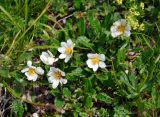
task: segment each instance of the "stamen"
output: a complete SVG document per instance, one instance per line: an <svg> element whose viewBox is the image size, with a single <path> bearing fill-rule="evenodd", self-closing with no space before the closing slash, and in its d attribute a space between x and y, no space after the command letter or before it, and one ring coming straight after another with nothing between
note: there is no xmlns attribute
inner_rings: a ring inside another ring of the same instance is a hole
<svg viewBox="0 0 160 117"><path fill-rule="evenodd" d="M99 61L99 57L94 57L96 58L92 58L92 63L95 64L99 64L100 60Z"/></svg>
<svg viewBox="0 0 160 117"><path fill-rule="evenodd" d="M125 26L124 25L120 25L118 28L118 31L122 33L126 32L125 31Z"/></svg>
<svg viewBox="0 0 160 117"><path fill-rule="evenodd" d="M54 78L58 79L58 80L62 78L62 76L61 72L58 71L53 74L54 76Z"/></svg>
<svg viewBox="0 0 160 117"><path fill-rule="evenodd" d="M72 49L70 48L66 48L66 52L65 50L66 54L71 54L72 53Z"/></svg>
<svg viewBox="0 0 160 117"><path fill-rule="evenodd" d="M36 74L35 69L34 68L30 68L28 72L30 74L28 75L32 75Z"/></svg>

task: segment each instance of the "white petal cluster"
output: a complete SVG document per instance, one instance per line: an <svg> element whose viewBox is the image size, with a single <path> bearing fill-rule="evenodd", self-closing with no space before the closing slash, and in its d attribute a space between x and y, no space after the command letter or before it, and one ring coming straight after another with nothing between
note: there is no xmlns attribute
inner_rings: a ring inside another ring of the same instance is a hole
<svg viewBox="0 0 160 117"><path fill-rule="evenodd" d="M60 84L65 84L67 83L67 79L62 78L65 76L65 72L64 72L59 69L54 67L50 67L50 69L47 75L49 76L48 80L51 84L52 82L52 87L55 88ZM73 43L71 39L67 40L67 42L61 42L61 47L58 48L58 50L61 54L59 56L60 59L65 59L65 63L69 61L73 54L73 49L75 44ZM38 77L38 75L42 75L44 74L44 70L40 67L38 67L32 66L32 62L30 61L27 62L28 68L26 68L20 71L26 75L28 80L32 81L36 81ZM42 52L41 56L40 54L40 59L44 64L48 65L52 65L59 60L57 59L59 58L55 58L55 57L49 50L46 52Z"/></svg>
<svg viewBox="0 0 160 117"><path fill-rule="evenodd" d="M57 59L59 58L55 58L52 53L48 50L47 52L42 52L42 54L40 56L41 61L45 64L48 65L53 65L53 63L54 63L59 60Z"/></svg>
<svg viewBox="0 0 160 117"><path fill-rule="evenodd" d="M113 38L121 36L124 36L129 37L131 33L131 31L130 33L131 28L127 23L125 19L121 19L113 23L113 25L111 27L111 34Z"/></svg>
<svg viewBox="0 0 160 117"><path fill-rule="evenodd" d="M38 67L32 66L32 63L33 62L29 61L27 63L28 68L26 68L20 71L26 75L28 80L31 81L36 81L38 77L38 75L43 75L44 74L44 70L40 67Z"/></svg>
<svg viewBox="0 0 160 117"><path fill-rule="evenodd" d="M105 59L105 55L103 54L96 54L98 53L94 54L90 53L88 55L87 53L88 59L86 62L89 68L92 68L95 73L98 69L98 67L103 68L107 67L106 66L105 62L104 64Z"/></svg>
<svg viewBox="0 0 160 117"><path fill-rule="evenodd" d="M67 83L67 79L64 78L66 73L59 69L54 67L50 67L50 69L48 73L47 72L48 78L49 83L51 83L53 88L55 89L60 84L65 84ZM104 54L100 54L94 53L96 54L90 53L88 55L87 53L88 59L86 62L86 63L90 69L91 67L95 73L97 71L100 66L100 68L104 68L106 67L105 60L106 59ZM73 54L73 49L75 45L70 38L67 42L61 42L61 47L58 48L58 50L61 54L59 56L60 59L64 59L65 63L67 63L69 61ZM44 70L40 67L38 67L32 66L32 62L30 61L27 62L28 67L20 71L26 75L28 80L32 81L36 81L38 77L38 75L42 75L44 74ZM54 65L52 64L58 61L58 58L54 58L56 57L48 50L47 52L42 52L42 54L40 56L41 61L45 64L48 65ZM123 26L125 24L123 20L122 21L115 22L115 24L113 25L117 26L122 22ZM114 26L113 28L115 28ZM113 32L113 29L112 30Z"/></svg>
<svg viewBox="0 0 160 117"><path fill-rule="evenodd" d="M32 117L38 117L40 116L36 113L34 113L33 112Z"/></svg>
<svg viewBox="0 0 160 117"><path fill-rule="evenodd" d="M65 76L65 72L64 72L57 68L53 67L51 67L50 70L47 75L49 76L48 80L51 84L52 82L52 86L54 89L57 88L58 85L61 84L66 84L67 83L67 79L62 78Z"/></svg>
<svg viewBox="0 0 160 117"><path fill-rule="evenodd" d="M58 48L58 51L61 53L59 57L61 59L65 59L65 63L67 63L69 61L73 54L73 49L75 44L73 43L71 39L70 39L68 40L66 41L68 42L61 42L61 47Z"/></svg>

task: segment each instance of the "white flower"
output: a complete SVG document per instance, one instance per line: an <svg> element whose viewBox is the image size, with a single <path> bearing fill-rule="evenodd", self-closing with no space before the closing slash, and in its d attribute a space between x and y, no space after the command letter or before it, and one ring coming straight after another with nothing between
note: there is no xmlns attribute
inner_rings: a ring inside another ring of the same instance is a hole
<svg viewBox="0 0 160 117"><path fill-rule="evenodd" d="M60 84L58 83L62 84L66 84L67 83L67 79L62 78L65 76L65 72L61 71L60 69L53 67L51 67L50 70L47 75L49 76L48 80L51 84L52 82L52 86L54 89Z"/></svg>
<svg viewBox="0 0 160 117"><path fill-rule="evenodd" d="M36 81L38 77L38 75L43 75L44 74L44 70L40 67L38 67L32 66L32 62L31 61L27 61L27 66L29 67L22 70L21 71L22 73L26 73L24 74L26 75L28 80L32 81Z"/></svg>
<svg viewBox="0 0 160 117"><path fill-rule="evenodd" d="M75 44L73 43L71 39L70 39L68 40L66 41L68 42L61 42L61 47L58 48L58 51L61 53L59 57L61 59L65 59L65 63L67 63L69 61L73 54L73 49Z"/></svg>
<svg viewBox="0 0 160 117"><path fill-rule="evenodd" d="M125 69L125 73L128 74L129 72L128 68L126 71Z"/></svg>
<svg viewBox="0 0 160 117"><path fill-rule="evenodd" d="M88 55L87 53L88 59L86 62L89 68L92 68L94 72L97 71L98 67L103 68L107 67L106 66L105 62L104 64L105 59L105 55L103 54L95 54L89 53Z"/></svg>
<svg viewBox="0 0 160 117"><path fill-rule="evenodd" d="M111 34L113 38L114 36L114 38L122 35L128 37L130 36L131 32L130 33L131 28L127 23L125 19L121 19L113 23L113 25L111 27Z"/></svg>
<svg viewBox="0 0 160 117"><path fill-rule="evenodd" d="M38 117L40 116L36 113L34 113L33 112L32 117Z"/></svg>
<svg viewBox="0 0 160 117"><path fill-rule="evenodd" d="M40 56L41 61L45 64L48 65L53 65L54 62L58 61L58 58L55 58L52 53L48 50L47 52L42 52L42 54Z"/></svg>

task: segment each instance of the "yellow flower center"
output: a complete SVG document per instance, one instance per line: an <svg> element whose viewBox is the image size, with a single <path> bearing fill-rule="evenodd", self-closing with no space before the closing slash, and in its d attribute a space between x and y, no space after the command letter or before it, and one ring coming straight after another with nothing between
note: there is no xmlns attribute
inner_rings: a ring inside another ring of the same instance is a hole
<svg viewBox="0 0 160 117"><path fill-rule="evenodd" d="M54 78L58 79L58 80L62 78L62 76L61 72L58 71L53 74L54 76Z"/></svg>
<svg viewBox="0 0 160 117"><path fill-rule="evenodd" d="M36 74L36 72L34 68L30 68L28 72L30 74L28 75L32 75Z"/></svg>
<svg viewBox="0 0 160 117"><path fill-rule="evenodd" d="M70 48L66 48L66 52L65 50L66 54L71 54L72 53L72 49Z"/></svg>
<svg viewBox="0 0 160 117"><path fill-rule="evenodd" d="M99 64L100 60L99 61L99 57L94 57L96 58L92 58L92 63L95 64Z"/></svg>
<svg viewBox="0 0 160 117"><path fill-rule="evenodd" d="M124 25L120 25L118 28L118 31L122 33L126 32L125 31L125 26Z"/></svg>

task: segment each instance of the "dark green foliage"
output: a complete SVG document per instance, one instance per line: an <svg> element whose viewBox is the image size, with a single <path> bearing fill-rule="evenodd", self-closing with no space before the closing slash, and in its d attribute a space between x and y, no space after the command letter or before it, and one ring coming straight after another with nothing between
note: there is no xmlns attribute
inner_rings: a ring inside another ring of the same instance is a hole
<svg viewBox="0 0 160 117"><path fill-rule="evenodd" d="M11 99L11 109L9 109L10 115L14 115L18 117L28 116L37 111L43 116L52 117L52 116L77 117L93 117L91 116L104 117L108 116L115 117L127 117L132 116L147 117L151 116L158 117L160 112L160 97L159 93L160 87L160 10L160 0L123 0L122 4L118 3L118 0L74 0L70 1L66 0L1 0L0 5L0 81L12 96ZM65 78L69 81L64 85L59 85L56 89L52 89L51 85L48 81L47 73L50 67L42 63L39 58L40 55L43 51L50 50L57 59L60 53L57 50L61 42L64 42L70 38L75 44L75 45L72 57L68 63L64 63L64 61L60 60L53 65L66 73ZM130 37L124 37L112 38L110 29L113 23L120 19L126 19L130 24L132 28ZM36 82L32 82L27 80L25 75L21 73L22 69L26 68L26 64L28 60L32 60L34 66L42 66L46 74L39 76ZM87 66L86 62L88 53L96 53L105 54L106 58L105 63L107 68L103 69L99 69L95 72ZM31 96L32 102L26 99L22 101L22 96ZM128 16L132 17L129 20Z"/></svg>

